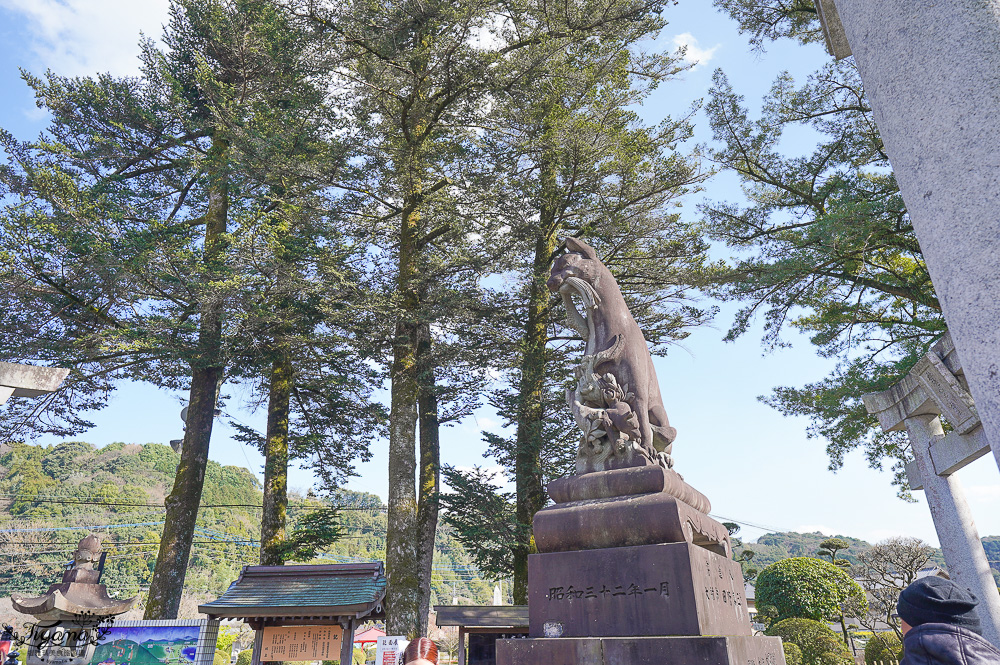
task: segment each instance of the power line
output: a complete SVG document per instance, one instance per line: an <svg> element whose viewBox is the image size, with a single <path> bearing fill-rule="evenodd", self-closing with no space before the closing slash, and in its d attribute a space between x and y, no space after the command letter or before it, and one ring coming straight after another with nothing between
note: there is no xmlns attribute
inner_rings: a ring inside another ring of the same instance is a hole
<svg viewBox="0 0 1000 665"><path fill-rule="evenodd" d="M735 518L727 517L716 514L710 514L709 516L717 520L731 522L738 524L742 526L746 526L772 532L787 532L791 530L778 527L762 525L740 520Z"/></svg>
<svg viewBox="0 0 1000 665"><path fill-rule="evenodd" d="M103 525L77 526L55 527L21 528L9 529L0 529L0 533L16 533L39 532L47 532L69 530L91 530L121 528L130 528L142 526L154 526L163 525L165 521L158 521L156 522L130 523L123 524Z"/></svg>
<svg viewBox="0 0 1000 665"><path fill-rule="evenodd" d="M76 498L43 498L32 495L0 494L0 500L21 501L28 503L38 503L99 506L163 508L167 507L162 503L101 501L87 500ZM304 502L288 503L287 507L297 509L302 508L331 509L339 511L386 512L385 507L366 507L346 505L327 505ZM200 504L199 508L238 508L263 509L263 505L255 504Z"/></svg>

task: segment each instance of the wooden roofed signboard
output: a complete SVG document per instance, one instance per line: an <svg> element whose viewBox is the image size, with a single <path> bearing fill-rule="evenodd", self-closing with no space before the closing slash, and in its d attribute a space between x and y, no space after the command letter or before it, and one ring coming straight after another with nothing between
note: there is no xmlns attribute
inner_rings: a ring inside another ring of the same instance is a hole
<svg viewBox="0 0 1000 665"><path fill-rule="evenodd" d="M384 618L383 604L387 582L382 561L370 562L322 565L267 566L246 566L224 594L216 600L199 606L199 611L214 619L241 619L256 630L252 664L257 665L263 661L301 661L336 660L351 662L354 631L362 621Z"/></svg>
<svg viewBox="0 0 1000 665"><path fill-rule="evenodd" d="M382 562L319 565L245 566L239 577L219 599L199 606L199 611L212 617L222 619L243 619L256 629L272 625L289 625L330 624L344 618L379 618L383 615L382 605L386 588L386 579Z"/></svg>

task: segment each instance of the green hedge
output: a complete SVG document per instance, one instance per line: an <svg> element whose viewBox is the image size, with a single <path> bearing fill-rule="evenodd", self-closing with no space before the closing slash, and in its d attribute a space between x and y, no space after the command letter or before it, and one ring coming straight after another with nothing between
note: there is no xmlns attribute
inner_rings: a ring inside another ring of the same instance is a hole
<svg viewBox="0 0 1000 665"><path fill-rule="evenodd" d="M803 665L803 658L801 649L795 644L791 642L782 642L784 652L786 665Z"/></svg>
<svg viewBox="0 0 1000 665"><path fill-rule="evenodd" d="M756 601L758 607L773 607L775 611L774 622L790 618L801 618L820 621L840 618L842 605L848 603L859 609L867 608L867 600L862 588L841 569L823 560L806 557L794 557L771 564L762 570L755 581Z"/></svg>
<svg viewBox="0 0 1000 665"><path fill-rule="evenodd" d="M903 645L894 632L875 634L867 643L864 650L865 662L869 664L886 661L897 661L902 659L903 651Z"/></svg>
<svg viewBox="0 0 1000 665"><path fill-rule="evenodd" d="M765 635L781 637L784 642L793 644L801 650L801 665L853 665L855 660L840 637L825 624L808 619L792 618L775 623L766 631Z"/></svg>

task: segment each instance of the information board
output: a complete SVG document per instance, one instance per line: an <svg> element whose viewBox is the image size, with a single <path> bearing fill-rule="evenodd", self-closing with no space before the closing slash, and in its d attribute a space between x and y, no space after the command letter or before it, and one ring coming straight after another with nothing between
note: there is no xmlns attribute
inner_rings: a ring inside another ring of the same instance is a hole
<svg viewBox="0 0 1000 665"><path fill-rule="evenodd" d="M217 626L209 628L205 620L151 620L147 621L117 621L97 628L67 621L58 622L40 631L35 627L27 645L27 665L204 665L211 662L217 638Z"/></svg>
<svg viewBox="0 0 1000 665"><path fill-rule="evenodd" d="M409 642L404 636L386 636L377 638L376 647L376 665L397 665L399 656L405 649Z"/></svg>
<svg viewBox="0 0 1000 665"><path fill-rule="evenodd" d="M338 626L284 626L280 627L264 627L263 632L260 661L302 661L335 660L340 659L343 636L343 629Z"/></svg>

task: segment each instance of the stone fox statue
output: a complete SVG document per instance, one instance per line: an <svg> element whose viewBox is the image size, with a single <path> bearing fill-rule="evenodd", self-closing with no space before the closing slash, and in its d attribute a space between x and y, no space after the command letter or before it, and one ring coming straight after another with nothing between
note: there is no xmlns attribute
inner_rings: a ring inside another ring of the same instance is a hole
<svg viewBox="0 0 1000 665"><path fill-rule="evenodd" d="M547 282L548 289L562 296L568 315L568 322L586 341L585 355L576 371L578 383L575 390L567 391L567 398L584 435L577 463L578 473L628 466L659 464L668 468L673 465L669 454L677 431L670 426L662 401L653 363L643 334L631 314L614 277L598 258L594 249L580 240L567 237L566 246L569 251L555 262ZM577 308L572 296L577 296L583 305L583 313Z"/></svg>

